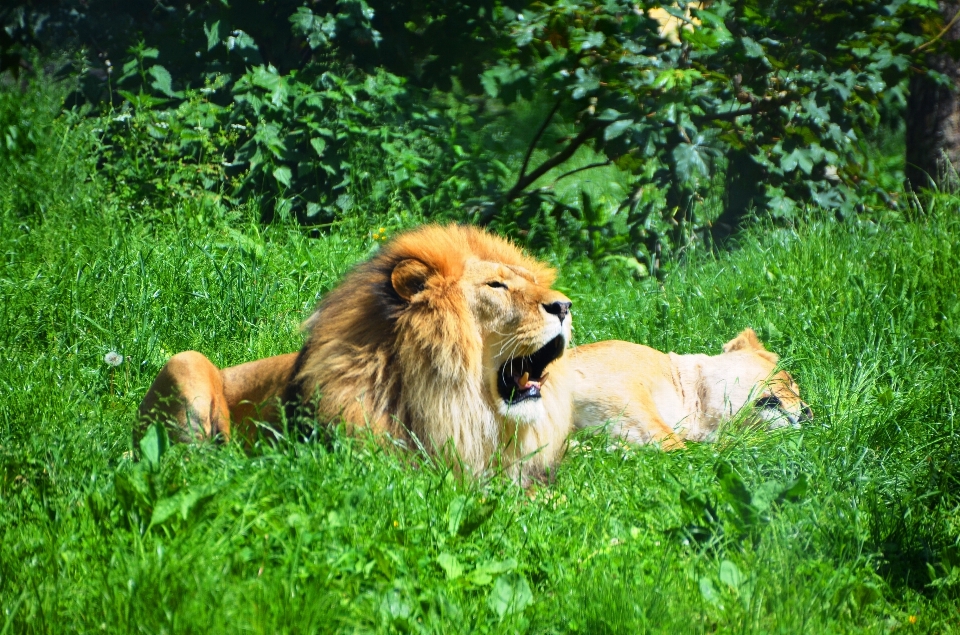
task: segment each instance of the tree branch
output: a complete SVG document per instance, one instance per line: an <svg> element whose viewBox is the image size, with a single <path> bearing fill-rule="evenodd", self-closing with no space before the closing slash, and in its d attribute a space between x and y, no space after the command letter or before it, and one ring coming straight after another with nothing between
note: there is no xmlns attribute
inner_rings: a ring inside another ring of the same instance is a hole
<svg viewBox="0 0 960 635"><path fill-rule="evenodd" d="M543 134L562 103L563 95L561 94L538 130L531 142L524 158L519 174L519 178L523 178L526 172L530 158L538 143Z"/></svg>
<svg viewBox="0 0 960 635"><path fill-rule="evenodd" d="M691 117L698 122L732 120L740 116L747 115L757 115L766 113L782 105L798 101L801 98L799 94L794 93L782 97L764 98L749 106L736 110L717 113L712 113Z"/></svg>
<svg viewBox="0 0 960 635"><path fill-rule="evenodd" d="M960 16L960 10L958 10L954 16L943 28L937 35L928 41L916 47L910 51L910 54L915 54L929 47L942 38L957 21Z"/></svg>
<svg viewBox="0 0 960 635"><path fill-rule="evenodd" d="M554 184L565 178L571 176L582 171L599 167L604 167L612 164L614 162L610 159L605 161L592 163L569 171L561 175L554 180Z"/></svg>
<svg viewBox="0 0 960 635"><path fill-rule="evenodd" d="M504 195L503 200L508 202L522 195L524 190L551 169L561 164L570 158L578 148L600 131L608 126L613 122L595 120L586 126L582 132L569 142L565 148L546 160L528 175L521 174L516 184Z"/></svg>

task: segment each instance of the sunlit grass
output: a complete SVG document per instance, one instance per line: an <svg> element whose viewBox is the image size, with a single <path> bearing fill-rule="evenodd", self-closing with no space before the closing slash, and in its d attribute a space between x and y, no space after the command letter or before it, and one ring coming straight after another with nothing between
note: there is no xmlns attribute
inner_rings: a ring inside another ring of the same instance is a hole
<svg viewBox="0 0 960 635"><path fill-rule="evenodd" d="M717 442L672 453L620 447L607 438L579 437L552 484L529 499L503 478L469 484L425 460L416 465L363 440L337 437L330 448L314 444L262 445L247 453L235 446L174 446L155 468L127 458L137 404L167 356L182 349L198 349L224 365L297 349L299 322L348 267L375 248L374 227L346 227L318 239L283 225L264 227L225 217L200 223L144 221L109 194L111 186L54 154L50 162L5 166L0 189L0 632L528 632L534 633L733 632L949 632L958 628L960 585L957 434L954 425L960 328L957 275L960 264L960 199L942 194L929 214L912 223L842 224L817 217L793 229L759 229L730 254L690 258L659 285L575 261L563 264L559 285L574 301L577 343L618 337L681 353L713 352L745 326L753 326L795 375L817 417L804 430L773 433L731 430ZM799 482L806 484L777 504L763 498ZM115 368L103 360L113 350L125 359ZM182 220L198 215L189 205L177 211ZM57 143L71 132L53 123ZM176 503L165 519L156 509ZM82 152L82 139L66 146Z"/></svg>

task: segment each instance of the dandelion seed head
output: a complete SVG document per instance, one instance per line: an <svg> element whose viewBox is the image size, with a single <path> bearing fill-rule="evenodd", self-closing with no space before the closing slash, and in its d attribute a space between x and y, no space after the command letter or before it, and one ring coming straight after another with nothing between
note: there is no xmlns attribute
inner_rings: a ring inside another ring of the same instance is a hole
<svg viewBox="0 0 960 635"><path fill-rule="evenodd" d="M104 362L108 365L112 367L116 367L123 363L123 356L118 353L114 351L109 351L104 357Z"/></svg>

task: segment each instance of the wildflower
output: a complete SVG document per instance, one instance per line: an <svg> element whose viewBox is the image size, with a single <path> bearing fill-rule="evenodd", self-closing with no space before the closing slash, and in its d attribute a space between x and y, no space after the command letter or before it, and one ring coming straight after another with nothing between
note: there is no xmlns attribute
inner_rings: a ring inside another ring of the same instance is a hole
<svg viewBox="0 0 960 635"><path fill-rule="evenodd" d="M395 528L399 527L399 522L396 520L393 521L393 525Z"/></svg>
<svg viewBox="0 0 960 635"><path fill-rule="evenodd" d="M114 351L109 351L104 357L104 362L108 365L112 367L118 367L123 361L123 356Z"/></svg>
<svg viewBox="0 0 960 635"><path fill-rule="evenodd" d="M916 624L917 620L917 616L915 615L909 615L908 620L911 625Z"/></svg>

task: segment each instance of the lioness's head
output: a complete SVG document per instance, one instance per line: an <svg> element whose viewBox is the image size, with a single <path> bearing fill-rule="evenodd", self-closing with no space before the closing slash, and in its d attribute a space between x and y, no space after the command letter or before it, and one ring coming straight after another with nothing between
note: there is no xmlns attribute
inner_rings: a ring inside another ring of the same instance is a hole
<svg viewBox="0 0 960 635"><path fill-rule="evenodd" d="M755 415L771 429L789 426L798 427L801 422L812 418L812 410L800 397L799 387L788 372L777 369L779 359L778 355L766 349L752 329L748 328L724 345L722 354L713 358L710 373L716 376L715 384L723 383L726 398L735 412L748 403L753 402Z"/></svg>
<svg viewBox="0 0 960 635"><path fill-rule="evenodd" d="M545 416L540 391L549 378L544 369L564 352L571 336L570 300L550 288L555 276L551 268L525 255L507 241L469 226L429 226L397 236L368 261L347 275L341 285L327 296L305 325L309 332L295 379L301 398L320 393L319 414L400 437L411 436L431 450L452 446L463 461L473 468L482 470L502 442L504 423L538 424Z"/></svg>

